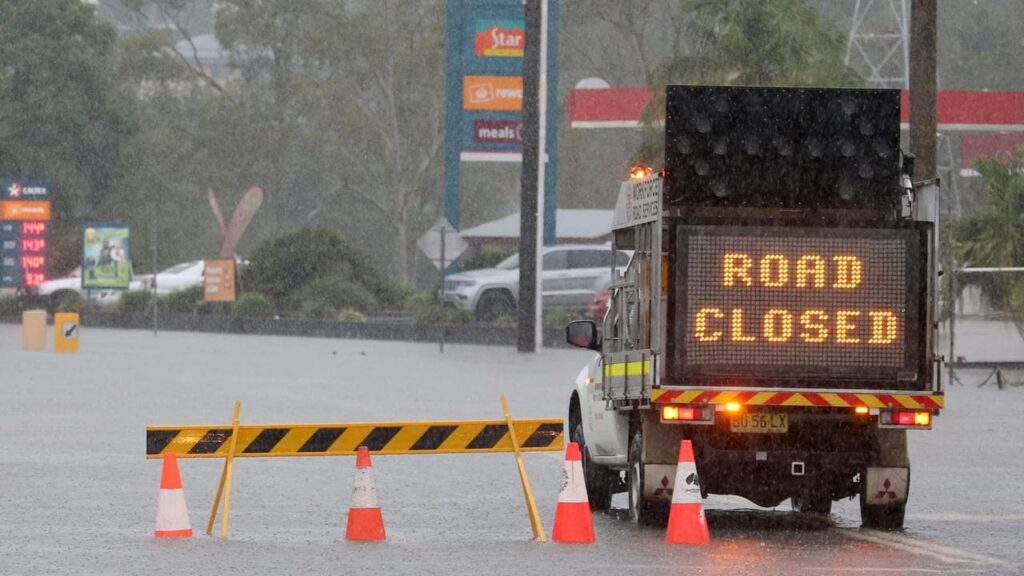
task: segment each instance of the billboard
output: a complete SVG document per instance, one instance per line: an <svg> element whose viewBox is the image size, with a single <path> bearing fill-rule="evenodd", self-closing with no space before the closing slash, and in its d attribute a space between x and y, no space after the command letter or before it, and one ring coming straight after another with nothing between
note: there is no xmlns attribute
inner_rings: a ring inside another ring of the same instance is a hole
<svg viewBox="0 0 1024 576"><path fill-rule="evenodd" d="M132 270L129 245L130 229L127 225L115 224L89 224L84 227L83 234L81 272L82 289L128 289L131 280Z"/></svg>
<svg viewBox="0 0 1024 576"><path fill-rule="evenodd" d="M447 0L446 36L445 181L445 218L457 229L461 228L460 174L463 162L522 162L523 61L526 47L525 13L523 0ZM557 194L558 56L559 0L549 0L547 18L547 122L544 212L544 240L547 245L555 241Z"/></svg>
<svg viewBox="0 0 1024 576"><path fill-rule="evenodd" d="M676 361L683 377L716 379L721 384L758 384L748 379L798 381L832 379L883 380L895 388L911 386L923 376L924 346L925 233L918 229L826 229L822 228L682 225L677 230L676 288L677 294Z"/></svg>
<svg viewBox="0 0 1024 576"><path fill-rule="evenodd" d="M204 270L204 300L208 302L234 302L236 297L235 282L235 261L230 258L225 259L210 259L205 261Z"/></svg>

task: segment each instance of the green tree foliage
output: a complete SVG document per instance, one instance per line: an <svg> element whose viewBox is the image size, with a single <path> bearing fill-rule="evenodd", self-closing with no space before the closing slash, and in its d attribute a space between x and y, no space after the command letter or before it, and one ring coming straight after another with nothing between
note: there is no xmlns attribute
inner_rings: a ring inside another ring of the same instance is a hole
<svg viewBox="0 0 1024 576"><path fill-rule="evenodd" d="M337 233L326 229L304 228L268 241L256 248L251 255L252 263L246 270L242 281L246 290L262 293L281 311L298 311L304 296L315 295L336 310L346 307L370 307L373 299L382 307L396 306L405 295L393 283L372 264L368 256L352 246ZM358 286L347 291L343 285L348 283Z"/></svg>
<svg viewBox="0 0 1024 576"><path fill-rule="evenodd" d="M78 218L106 215L104 209L110 209L110 193L119 187L123 175L131 166L125 153L136 128L131 97L116 87L112 73L116 33L113 27L97 20L92 7L78 0L0 0L0 176L49 179L58 200L55 204L59 225L76 229Z"/></svg>
<svg viewBox="0 0 1024 576"><path fill-rule="evenodd" d="M988 158L978 160L974 166L987 183L987 196L979 210L954 222L957 258L960 264L978 267L1024 267L1024 147L1019 147L1010 159L1002 160ZM975 275L970 281L977 282L993 305L1012 314L1020 327L1024 326L1024 283L1017 273Z"/></svg>
<svg viewBox="0 0 1024 576"><path fill-rule="evenodd" d="M200 235L161 226L161 236L172 236L175 244L216 246L218 232L204 200L207 187L214 188L228 206L249 186L261 186L266 193L264 205L254 224L247 244L309 224L346 230L347 235L360 238L397 278L408 279L413 239L433 221L440 209L444 97L443 76L444 4L438 1L405 3L392 0L353 2L329 0L223 0L216 3L215 33L231 71L230 78L217 77L196 55L189 19L196 5L209 0L128 0L141 20L156 12L162 16L163 30L145 30L124 40L123 72L140 89L147 126L152 136L144 141L138 188L162 191L152 195L158 204L138 208L143 219L158 211L162 221L202 222Z"/></svg>
<svg viewBox="0 0 1024 576"><path fill-rule="evenodd" d="M662 114L665 107L664 85L677 84L767 86L858 87L864 83L857 73L843 64L845 47L839 35L831 30L821 21L818 11L803 0L679 0L679 9L694 16L690 28L695 49L671 59L653 73L655 97L645 114L645 139L635 155L636 161L651 165L661 165L665 138L663 128L653 126L653 121Z"/></svg>

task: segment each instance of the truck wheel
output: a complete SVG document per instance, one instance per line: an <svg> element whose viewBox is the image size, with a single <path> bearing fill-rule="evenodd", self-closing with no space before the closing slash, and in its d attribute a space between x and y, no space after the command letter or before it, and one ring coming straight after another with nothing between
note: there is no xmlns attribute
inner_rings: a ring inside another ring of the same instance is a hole
<svg viewBox="0 0 1024 576"><path fill-rule="evenodd" d="M570 435L572 440L579 444L586 488L591 511L606 511L610 508L612 496L612 486L610 478L611 474L607 468L595 463L591 459L584 435L582 423L577 419Z"/></svg>
<svg viewBox="0 0 1024 576"><path fill-rule="evenodd" d="M488 290L482 294L477 304L475 314L477 320L485 322L490 322L502 316L514 314L515 310L515 305L510 295L506 292L499 290Z"/></svg>
<svg viewBox="0 0 1024 576"><path fill-rule="evenodd" d="M791 503L793 510L802 513L814 513L827 515L831 513L832 500L830 494L821 491L798 495L791 496Z"/></svg>
<svg viewBox="0 0 1024 576"><path fill-rule="evenodd" d="M647 499L643 493L644 476L641 463L642 445L642 434L638 431L634 435L630 444L628 456L629 467L627 472L628 480L629 512L631 520L642 526L649 526L661 523L667 519L668 504Z"/></svg>

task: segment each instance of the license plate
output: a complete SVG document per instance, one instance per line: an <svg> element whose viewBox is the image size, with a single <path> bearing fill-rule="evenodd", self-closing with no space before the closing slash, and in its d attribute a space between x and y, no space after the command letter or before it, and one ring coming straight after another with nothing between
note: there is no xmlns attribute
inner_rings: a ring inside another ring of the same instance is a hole
<svg viewBox="0 0 1024 576"><path fill-rule="evenodd" d="M779 434L788 432L788 415L783 413L747 413L730 416L730 431L737 433L774 433Z"/></svg>

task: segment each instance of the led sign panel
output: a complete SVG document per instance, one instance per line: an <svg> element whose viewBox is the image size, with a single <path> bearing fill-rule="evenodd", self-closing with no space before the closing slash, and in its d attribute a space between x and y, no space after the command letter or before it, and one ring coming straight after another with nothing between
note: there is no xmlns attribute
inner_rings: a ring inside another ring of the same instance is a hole
<svg viewBox="0 0 1024 576"><path fill-rule="evenodd" d="M713 378L731 385L729 378L797 381L824 378L915 382L921 374L924 271L924 233L918 229L825 229L783 227L681 226L677 235L679 260L676 264L678 299L676 360L684 376Z"/></svg>

